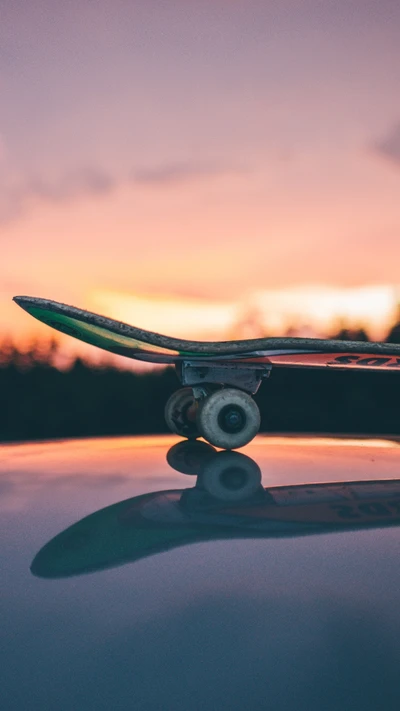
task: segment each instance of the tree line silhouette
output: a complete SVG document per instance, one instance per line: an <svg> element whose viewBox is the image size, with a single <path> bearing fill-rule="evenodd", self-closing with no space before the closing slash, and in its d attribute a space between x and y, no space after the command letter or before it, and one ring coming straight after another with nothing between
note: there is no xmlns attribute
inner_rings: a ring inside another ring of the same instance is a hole
<svg viewBox="0 0 400 711"><path fill-rule="evenodd" d="M96 366L77 358L64 370L54 366L60 351L57 341L34 343L24 352L11 342L4 340L0 345L0 388L2 403L0 410L0 441L6 442L55 438L134 434L163 433L168 431L163 416L164 406L171 393L180 386L173 368L160 368L153 371L135 372L107 365ZM375 372L293 369L274 369L270 378L263 383L255 398L261 410L261 432L314 432L384 434L400 434L400 378L397 372ZM331 337L344 339L369 341L366 330L353 331L344 329ZM385 340L392 343L400 343L400 321L392 327Z"/></svg>

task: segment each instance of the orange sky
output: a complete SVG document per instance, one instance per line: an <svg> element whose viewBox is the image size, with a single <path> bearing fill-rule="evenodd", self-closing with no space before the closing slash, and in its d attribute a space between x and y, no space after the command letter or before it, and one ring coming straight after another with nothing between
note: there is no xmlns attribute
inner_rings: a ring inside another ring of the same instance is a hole
<svg viewBox="0 0 400 711"><path fill-rule="evenodd" d="M400 108L398 99L400 5L390 0L363 0L328 2L285 0L279 2L209 0L162 3L140 0L111 2L58 4L17 0L4 9L0 30L4 57L0 72L0 331L26 337L38 327L10 301L14 294L38 295L98 311L173 335L204 338L228 337L248 313L257 313L264 328L275 335L292 323L321 330L343 318L368 325L378 339L393 316L398 297L400 249Z"/></svg>

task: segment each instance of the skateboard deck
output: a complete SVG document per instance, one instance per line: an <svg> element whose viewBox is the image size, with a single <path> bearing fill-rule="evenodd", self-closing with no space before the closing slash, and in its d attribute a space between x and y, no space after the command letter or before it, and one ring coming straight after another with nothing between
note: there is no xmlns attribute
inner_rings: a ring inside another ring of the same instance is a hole
<svg viewBox="0 0 400 711"><path fill-rule="evenodd" d="M400 370L400 345L376 342L362 342L307 338L267 338L227 341L202 342L173 338L139 328L84 310L46 299L26 296L15 296L14 301L34 317L55 329L87 343L121 356L154 363L174 364L180 361L227 361L231 363L292 367L320 367L380 370Z"/></svg>

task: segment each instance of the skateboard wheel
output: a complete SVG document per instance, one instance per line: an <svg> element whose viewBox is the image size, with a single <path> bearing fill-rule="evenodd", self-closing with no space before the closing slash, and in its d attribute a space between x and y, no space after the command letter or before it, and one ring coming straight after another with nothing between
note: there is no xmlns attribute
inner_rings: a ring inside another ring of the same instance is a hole
<svg viewBox="0 0 400 711"><path fill-rule="evenodd" d="M172 394L166 404L164 414L167 425L172 432L190 439L195 439L199 434L195 418L195 414L197 406L191 387L182 388ZM192 417L190 411L192 410Z"/></svg>
<svg viewBox="0 0 400 711"><path fill-rule="evenodd" d="M242 447L251 441L258 432L260 424L260 415L258 407L250 395L240 390L233 388L224 388L213 393L200 402L197 414L197 426L201 435L214 446L226 449L234 449Z"/></svg>
<svg viewBox="0 0 400 711"><path fill-rule="evenodd" d="M257 463L252 459L243 454L233 451L220 451L206 463L203 471L200 477L202 487L212 496L220 500L229 501L241 501L251 498L260 489L262 476L261 471Z"/></svg>
<svg viewBox="0 0 400 711"><path fill-rule="evenodd" d="M167 453L166 457L169 465L176 470L184 474L199 475L203 470L205 463L217 452L212 446L202 441L193 440L191 441L181 441L171 447Z"/></svg>

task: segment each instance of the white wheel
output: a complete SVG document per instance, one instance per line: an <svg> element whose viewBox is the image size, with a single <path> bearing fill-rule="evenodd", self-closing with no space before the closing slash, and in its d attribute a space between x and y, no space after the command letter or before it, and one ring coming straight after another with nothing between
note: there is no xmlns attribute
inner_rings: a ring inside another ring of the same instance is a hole
<svg viewBox="0 0 400 711"><path fill-rule="evenodd" d="M196 423L196 418L197 404L194 398L193 393L191 388L182 388L172 394L166 404L164 414L167 425L172 432L190 439L195 439L199 434Z"/></svg>
<svg viewBox="0 0 400 711"><path fill-rule="evenodd" d="M235 388L224 388L213 393L200 402L197 413L197 426L201 435L214 446L226 449L234 449L242 447L252 440L259 430L260 422L260 415L258 407L250 395Z"/></svg>
<svg viewBox="0 0 400 711"><path fill-rule="evenodd" d="M254 460L247 456L238 452L232 451L222 451L215 454L206 464L200 478L202 487L212 496L220 500L229 501L239 501L251 498L260 489L262 476L261 471L258 465Z"/></svg>

